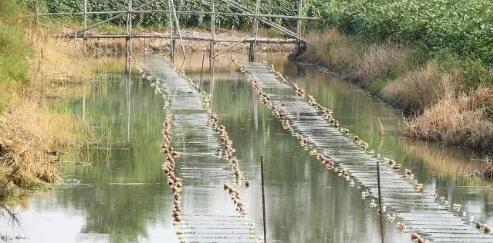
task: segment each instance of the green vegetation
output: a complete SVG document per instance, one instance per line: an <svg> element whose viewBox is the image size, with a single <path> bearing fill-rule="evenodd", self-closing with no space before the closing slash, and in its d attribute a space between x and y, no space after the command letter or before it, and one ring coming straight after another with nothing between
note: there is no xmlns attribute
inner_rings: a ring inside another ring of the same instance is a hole
<svg viewBox="0 0 493 243"><path fill-rule="evenodd" d="M382 40L390 40L415 46L434 53L453 52L459 55L481 60L485 62L493 62L493 2L489 0L469 0L465 1L453 0L398 0L394 1L380 0L356 0L352 1L342 0L333 0L329 16L330 23L346 33L355 33Z"/></svg>
<svg viewBox="0 0 493 243"><path fill-rule="evenodd" d="M46 12L83 12L83 1L75 0L59 0L55 1L49 0L40 0L39 10ZM267 0L269 1L262 1L261 13L297 15L297 1L285 0ZM88 0L88 11L119 11L127 9L127 0ZM145 26L166 26L168 21L168 17L166 13L148 13L146 14L136 14L133 20L134 24ZM248 17L225 15L219 15L216 20L218 27L226 28L237 27L242 28L250 25L252 19ZM175 0L175 6L177 10L210 11L210 5L209 1L194 0L192 1ZM180 15L180 23L189 27L207 27L209 22L209 17L206 15ZM147 1L145 0L133 0L134 9L145 10L155 9L164 10L168 9L168 0ZM312 16L320 14L320 9L329 5L320 0L309 0L305 2L305 9L307 13ZM239 11L235 8L223 1L216 1L216 11L230 13ZM100 14L96 15L91 15L91 21L98 21L115 15L113 14ZM256 0L245 0L240 2L249 9L254 10ZM111 23L118 25L125 24L125 16L115 20ZM27 0L31 8L35 8L35 0ZM294 25L295 20L285 20L283 24Z"/></svg>
<svg viewBox="0 0 493 243"><path fill-rule="evenodd" d="M0 113L2 112L9 97L10 83L15 80L25 82L27 81L27 57L29 53L29 49L28 44L25 40L22 31L22 22L20 22L18 18L22 9L15 0L2 0L0 3L0 90Z"/></svg>

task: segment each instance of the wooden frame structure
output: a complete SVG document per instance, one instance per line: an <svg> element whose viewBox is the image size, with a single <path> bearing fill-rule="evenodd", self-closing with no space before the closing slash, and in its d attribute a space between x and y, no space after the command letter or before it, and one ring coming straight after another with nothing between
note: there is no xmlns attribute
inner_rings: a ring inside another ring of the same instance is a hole
<svg viewBox="0 0 493 243"><path fill-rule="evenodd" d="M180 40L181 50L185 55L185 48L182 40L201 41L209 42L209 58L212 60L220 54L229 49L241 43L249 43L249 61L255 61L255 54L256 44L295 44L299 47L304 44L308 43L302 36L302 20L313 20L318 18L303 16L303 0L298 0L298 16L268 14L260 13L261 0L256 0L255 9L251 10L239 3L232 0L209 0L210 4L210 11L176 10L174 0L168 0L168 9L163 9L143 10L149 4L143 4L139 6L133 6L132 0L127 0L127 9L123 10L99 11L88 11L88 0L83 0L83 12L39 13L36 6L35 19L36 24L39 17L60 16L83 16L83 28L76 30L70 34L65 33L56 36L61 38L102 39L113 39L122 38L126 39L127 47L127 55L132 56L132 39L137 38L157 38L170 40L170 57L174 61L175 53L176 38ZM240 16L253 18L252 32L250 36L242 39L232 39L216 38L215 17L220 16ZM169 34L134 34L132 30L133 26L132 19L134 14L148 14L150 13L166 13L168 16ZM185 37L181 35L180 25L178 15L209 15L211 20L210 27L210 37ZM89 35L87 31L108 22L126 16L126 34L109 34ZM258 23L264 24L278 31L289 38L284 39L262 38L258 38ZM289 19L296 19L296 33L287 28L272 21L268 18ZM88 16L94 14L114 14L114 16L108 18L88 26ZM218 12L215 8L216 3L229 5L239 12ZM233 43L222 51L215 53L215 44L220 42L227 43Z"/></svg>

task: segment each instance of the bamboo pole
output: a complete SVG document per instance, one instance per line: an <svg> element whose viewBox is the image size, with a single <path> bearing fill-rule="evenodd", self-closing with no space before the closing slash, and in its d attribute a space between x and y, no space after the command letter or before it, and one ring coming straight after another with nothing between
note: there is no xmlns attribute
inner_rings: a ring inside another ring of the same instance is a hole
<svg viewBox="0 0 493 243"><path fill-rule="evenodd" d="M127 52L128 58L131 58L132 54L132 45L131 41L132 37L132 0L127 0L128 7L127 20Z"/></svg>
<svg viewBox="0 0 493 243"><path fill-rule="evenodd" d="M81 30L77 30L74 32L84 32L88 30L96 27L103 24L111 21L120 17L122 17L127 13L129 12L128 9L124 11L118 11L119 13L118 15L114 16L96 23L89 26ZM137 8L141 8L145 6L148 6L148 3L146 3L141 5ZM100 13L105 13L103 12L102 12ZM135 12L134 10L133 12Z"/></svg>
<svg viewBox="0 0 493 243"><path fill-rule="evenodd" d="M38 24L39 20L38 1L36 0L35 7L35 16L34 33L35 41L39 40L38 39Z"/></svg>
<svg viewBox="0 0 493 243"><path fill-rule="evenodd" d="M250 37L245 37L247 38L240 39L232 44L228 46L214 55L213 58L214 58L227 51L233 48L241 43L245 43Z"/></svg>
<svg viewBox="0 0 493 243"><path fill-rule="evenodd" d="M87 0L84 0L84 29L88 28L87 27ZM83 35L84 40L86 40L85 35L86 37L86 30L85 32L84 30Z"/></svg>
<svg viewBox="0 0 493 243"><path fill-rule="evenodd" d="M181 33L179 21L174 4L174 0L170 0L171 3L173 14L175 20L176 28L182 49L184 59L185 57L185 49Z"/></svg>
<svg viewBox="0 0 493 243"><path fill-rule="evenodd" d="M199 93L201 90L203 79L203 71L204 67L205 53L205 49L203 52L202 62L201 69L200 77L199 88Z"/></svg>
<svg viewBox="0 0 493 243"><path fill-rule="evenodd" d="M384 238L383 219L382 200L381 186L380 171L380 163L378 159L377 162L377 178L378 196L379 215L380 230L381 240L382 243L384 243Z"/></svg>
<svg viewBox="0 0 493 243"><path fill-rule="evenodd" d="M215 5L214 0L212 0L211 3L211 9L212 13L210 19L210 29L211 33L210 52L210 62L212 62L213 57L214 59L214 54L215 36Z"/></svg>
<svg viewBox="0 0 493 243"><path fill-rule="evenodd" d="M255 59L255 51L257 35L258 28L258 24L257 15L259 14L259 10L260 0L256 0L255 11L255 16L253 20L252 31L252 35L254 36L254 40L256 41L250 43L249 52L249 61L253 62Z"/></svg>
<svg viewBox="0 0 493 243"><path fill-rule="evenodd" d="M256 43L269 44L294 44L298 41L295 39L282 39L264 38L256 39ZM215 43L221 42L224 43L238 43L236 42L245 43L249 43L255 41L251 36L246 38L240 38L242 39L232 38L220 39L216 38ZM86 38L91 39L89 38L102 39L110 39L127 38L127 34L104 34L102 35L87 35ZM170 35L154 34L133 34L132 37L133 39L144 38L169 39L172 37ZM210 42L212 39L208 37L201 37L186 36L182 37L183 40L198 41L203 41ZM79 37L81 36L67 35L54 35L51 37L58 38L70 38Z"/></svg>
<svg viewBox="0 0 493 243"><path fill-rule="evenodd" d="M302 20L299 18L297 20L297 34L300 38L301 37L302 31ZM301 17L303 14L302 15L303 9L303 0L299 0L298 3L298 17ZM302 42L298 41L297 46L297 48L299 48L301 47L301 43Z"/></svg>
<svg viewBox="0 0 493 243"><path fill-rule="evenodd" d="M169 33L170 37L170 54L172 62L174 62L175 51L174 36L174 32L173 27L174 29L173 18L171 12L171 11L169 11L168 18ZM169 10L173 9L172 8L171 0L168 0L168 6Z"/></svg>
<svg viewBox="0 0 493 243"><path fill-rule="evenodd" d="M262 194L262 204L263 222L263 227L264 243L267 243L266 230L266 214L265 201L264 176L264 165L263 156L260 157L261 167L261 176Z"/></svg>
<svg viewBox="0 0 493 243"><path fill-rule="evenodd" d="M310 43L300 37L295 33L287 29L282 26L275 23L267 19L263 18L258 18L261 22L270 26L291 37L303 42L308 43ZM247 13L251 13L247 8L242 5L231 0L222 0L225 2L230 4L238 9L239 9Z"/></svg>

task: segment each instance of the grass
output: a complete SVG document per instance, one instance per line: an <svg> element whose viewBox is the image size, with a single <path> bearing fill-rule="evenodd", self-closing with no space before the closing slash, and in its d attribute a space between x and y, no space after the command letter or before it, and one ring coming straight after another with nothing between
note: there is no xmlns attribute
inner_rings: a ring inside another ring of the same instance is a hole
<svg viewBox="0 0 493 243"><path fill-rule="evenodd" d="M487 114L486 110L488 105L481 102L476 103L475 100L482 100L487 99L490 103L493 97L493 92L489 89L480 88L471 95L461 95L457 97L446 97L440 100L434 105L424 111L423 114L409 121L405 131L408 136L421 139L438 141L448 145L466 145L472 147L484 149L491 149L493 144L493 123Z"/></svg>
<svg viewBox="0 0 493 243"><path fill-rule="evenodd" d="M440 100L444 98L449 98L454 96L456 91L459 77L457 73L442 70L436 63L429 63L415 70L412 70L405 74L390 82L383 88L382 93L384 98L396 104L397 104L407 112L420 114L427 108L435 104Z"/></svg>
<svg viewBox="0 0 493 243"><path fill-rule="evenodd" d="M317 43L317 46L309 46L307 52L300 56L298 60L319 64L341 74L346 79L354 82L369 90L370 92L399 107L411 115L407 123L407 127L404 133L410 137L427 140L437 141L448 145L463 145L483 149L493 148L493 90L491 86L493 78L492 71L479 61L475 61L471 59L460 59L454 54L444 52L438 57L427 59L417 49L409 49L403 46L388 41L380 42L371 42L360 36L350 36L332 29L324 33L313 34L309 37L312 43Z"/></svg>
<svg viewBox="0 0 493 243"><path fill-rule="evenodd" d="M405 48L390 42L380 43L368 43L360 37L356 36L350 36L342 34L334 29L328 31L320 34L316 33L312 34L308 37L311 43L320 43L315 47L309 47L306 53L299 57L299 60L320 64L342 74L347 78L365 87L369 87L374 79L385 77L390 78L398 75L406 71L409 67L413 65L410 60L410 52Z"/></svg>

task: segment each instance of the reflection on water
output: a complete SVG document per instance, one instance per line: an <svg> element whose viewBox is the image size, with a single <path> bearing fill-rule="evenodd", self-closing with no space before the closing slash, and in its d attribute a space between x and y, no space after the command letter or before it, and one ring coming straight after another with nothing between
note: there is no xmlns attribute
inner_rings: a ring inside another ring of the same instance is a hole
<svg viewBox="0 0 493 243"><path fill-rule="evenodd" d="M94 122L95 127L110 133L112 145L89 149L74 148L63 160L69 161L64 168L64 175L69 183L58 187L51 192L32 195L27 210L16 209L21 225L14 227L6 215L1 215L0 234L28 236L25 242L177 242L170 216L172 202L165 177L160 169L163 159L159 150L164 113L162 100L146 82L135 76L127 81L123 73L106 75L82 97L78 96L66 103L66 107L75 114ZM338 177L321 169L320 164L299 146L297 140L284 131L280 124L264 106L258 104L248 84L230 65L228 57L216 60L214 77L210 75L207 57L202 71L202 52L184 60L177 57L175 64L195 80L203 80L203 88L213 94L213 109L227 128L243 170L252 183L247 193L242 195L258 231L262 229L259 166L258 158L263 155L266 161L267 227L269 242L379 242L378 216L361 198L361 194ZM493 225L493 197L489 185L483 181L462 176L482 166L481 162L473 159L481 157L471 152L409 141L399 136L398 131L402 119L399 113L357 88L309 66L300 66L286 61L284 55L259 57L275 64L289 80L295 81L322 104L334 110L336 118L346 127L352 130L370 144L371 148L387 156L403 161L404 166L413 170L419 180L424 182L426 190L434 190L451 201L464 204L467 211ZM385 237L387 242L409 242L408 236L398 233L393 224L385 223ZM383 125L386 136L380 137L379 119ZM91 161L91 165L77 163Z"/></svg>

